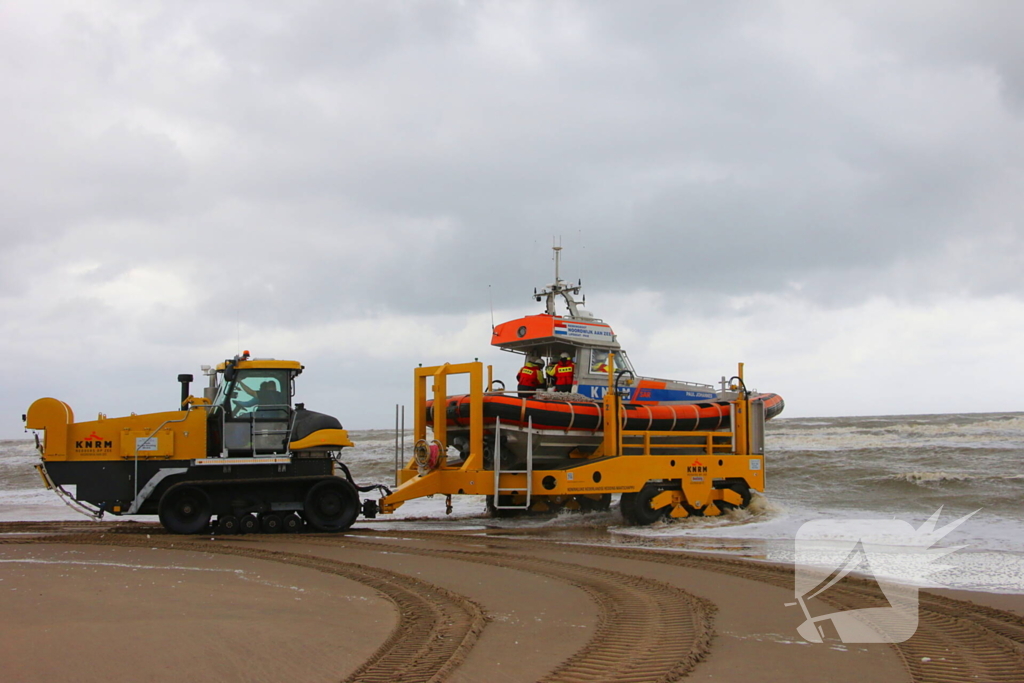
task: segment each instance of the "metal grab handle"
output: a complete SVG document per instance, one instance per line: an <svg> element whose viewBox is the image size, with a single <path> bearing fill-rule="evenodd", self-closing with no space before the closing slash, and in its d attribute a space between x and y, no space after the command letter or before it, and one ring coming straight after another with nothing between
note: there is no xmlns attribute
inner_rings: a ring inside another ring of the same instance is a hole
<svg viewBox="0 0 1024 683"><path fill-rule="evenodd" d="M136 437L136 444L134 454L134 473L133 477L134 485L133 504L138 496L139 491L138 480L139 441ZM151 439L162 429L167 425L186 421L190 411L186 411L185 416L179 419L171 420L167 420L161 424L152 432L146 437L144 437L143 442L147 442Z"/></svg>

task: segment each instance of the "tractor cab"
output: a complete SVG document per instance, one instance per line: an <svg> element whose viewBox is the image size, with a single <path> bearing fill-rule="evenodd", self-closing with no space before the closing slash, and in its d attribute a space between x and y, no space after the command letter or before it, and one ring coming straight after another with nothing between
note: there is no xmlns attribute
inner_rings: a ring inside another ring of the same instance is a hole
<svg viewBox="0 0 1024 683"><path fill-rule="evenodd" d="M249 455L264 455L288 452L288 444L292 441L297 409L292 407L295 379L302 371L303 367L299 362L268 359L251 359L248 351L224 362L213 368L204 368L211 381L205 391L206 397L211 403L208 426L211 437L209 444L209 457L225 457Z"/></svg>

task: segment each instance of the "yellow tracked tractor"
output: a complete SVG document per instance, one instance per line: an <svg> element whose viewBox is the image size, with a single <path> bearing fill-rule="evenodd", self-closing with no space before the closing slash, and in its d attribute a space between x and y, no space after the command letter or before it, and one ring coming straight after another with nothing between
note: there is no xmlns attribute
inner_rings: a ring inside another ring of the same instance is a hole
<svg viewBox="0 0 1024 683"><path fill-rule="evenodd" d="M295 380L304 367L296 361L250 358L248 351L213 368L203 366L210 381L202 399L188 394L192 375L179 375L182 403L177 411L113 418L100 414L96 421L76 422L70 405L51 397L34 401L24 418L26 428L43 432L42 442L36 437L42 461L37 467L46 486L59 492L69 504L93 516L155 514L169 531L183 534L207 532L213 519L217 533L299 531L307 524L314 530L332 532L349 528L362 510L358 491L377 487L358 487L340 458L341 448L353 445L337 418L307 410L302 403L292 405Z"/></svg>

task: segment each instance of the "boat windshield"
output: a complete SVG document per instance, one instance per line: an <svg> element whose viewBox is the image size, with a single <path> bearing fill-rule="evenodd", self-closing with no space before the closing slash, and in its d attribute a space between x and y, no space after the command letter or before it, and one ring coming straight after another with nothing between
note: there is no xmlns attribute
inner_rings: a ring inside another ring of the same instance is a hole
<svg viewBox="0 0 1024 683"><path fill-rule="evenodd" d="M607 373L609 352L605 350L593 349L591 357L591 373ZM615 371L624 370L634 371L630 362L624 351L618 351L614 354L612 363Z"/></svg>

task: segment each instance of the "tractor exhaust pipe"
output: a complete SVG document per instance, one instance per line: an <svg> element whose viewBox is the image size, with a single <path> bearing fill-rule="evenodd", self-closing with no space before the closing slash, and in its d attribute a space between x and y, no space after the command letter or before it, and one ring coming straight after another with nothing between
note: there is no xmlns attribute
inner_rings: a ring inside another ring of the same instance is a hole
<svg viewBox="0 0 1024 683"><path fill-rule="evenodd" d="M178 410L184 409L185 403L190 394L190 384L194 378L192 374L179 374L177 378L178 382L181 384L181 397Z"/></svg>

